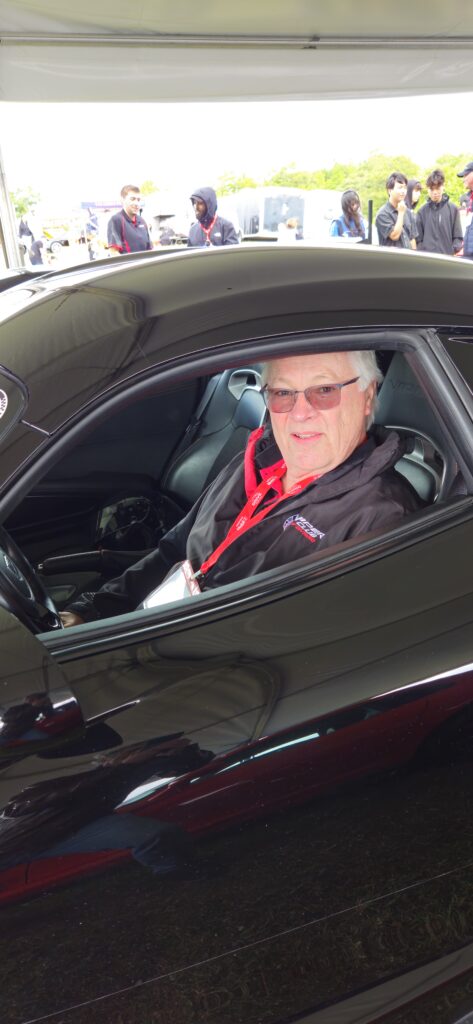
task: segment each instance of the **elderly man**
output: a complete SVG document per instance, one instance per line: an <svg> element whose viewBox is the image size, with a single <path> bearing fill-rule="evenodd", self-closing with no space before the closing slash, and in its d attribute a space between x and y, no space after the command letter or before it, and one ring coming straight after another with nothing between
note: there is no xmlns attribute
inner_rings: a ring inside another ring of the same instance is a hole
<svg viewBox="0 0 473 1024"><path fill-rule="evenodd" d="M392 432L379 439L366 433L373 417L377 384L382 377L373 352L336 352L303 355L276 360L267 365L264 393L271 424L252 433L243 459L240 453L225 467L185 518L166 534L156 550L94 594L85 594L62 616L65 626L132 610L163 580L174 564L190 559L201 589L214 588L290 562L376 528L390 525L419 508L420 502L408 483L392 468L404 451L397 433Z"/></svg>

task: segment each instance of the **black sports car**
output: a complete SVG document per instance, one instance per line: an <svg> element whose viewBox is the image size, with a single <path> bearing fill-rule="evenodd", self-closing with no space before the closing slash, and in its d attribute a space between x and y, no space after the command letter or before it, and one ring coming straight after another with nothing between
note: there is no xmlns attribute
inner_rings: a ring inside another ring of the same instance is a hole
<svg viewBox="0 0 473 1024"><path fill-rule="evenodd" d="M264 1024L366 1022L454 1024L473 1010L473 394L473 264L460 260L342 245L323 249L255 245L120 259L26 279L0 293L0 864L2 1024ZM408 441L397 469L417 492L423 508L388 529L379 529L283 567L188 598L63 630L58 612L153 549L264 420L260 365L271 356L374 348L384 375L378 398L377 425L394 428Z"/></svg>

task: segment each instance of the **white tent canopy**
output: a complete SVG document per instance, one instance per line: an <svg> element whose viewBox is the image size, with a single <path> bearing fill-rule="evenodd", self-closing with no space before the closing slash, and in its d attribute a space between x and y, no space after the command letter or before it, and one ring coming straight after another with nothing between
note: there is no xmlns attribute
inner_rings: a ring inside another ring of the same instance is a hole
<svg viewBox="0 0 473 1024"><path fill-rule="evenodd" d="M156 102L338 98L455 93L473 90L473 3L469 0L396 0L395 4L373 0L334 0L325 6L312 0L220 0L98 0L3 0L0 10L0 102ZM18 247L0 154L0 246L7 264L17 263Z"/></svg>
<svg viewBox="0 0 473 1024"><path fill-rule="evenodd" d="M394 5L373 0L334 0L325 6L310 0L239 0L238 4L208 0L134 0L3 0L0 15L0 99L5 101L128 102L239 99L292 99L406 95L466 91L473 89L473 5L470 0L430 0L398 0Z"/></svg>

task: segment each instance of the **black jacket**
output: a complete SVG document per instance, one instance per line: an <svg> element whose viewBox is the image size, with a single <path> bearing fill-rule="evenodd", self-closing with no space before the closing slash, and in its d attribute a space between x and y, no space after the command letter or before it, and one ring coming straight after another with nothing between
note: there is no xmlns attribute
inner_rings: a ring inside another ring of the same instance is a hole
<svg viewBox="0 0 473 1024"><path fill-rule="evenodd" d="M213 188L205 187L194 192L190 199L199 199L206 203L207 211L205 216L192 225L189 232L188 247L207 247L207 235L203 228L208 230L214 218L215 220L209 233L209 241L212 246L238 244L238 238L233 223L217 215L217 197Z"/></svg>
<svg viewBox="0 0 473 1024"><path fill-rule="evenodd" d="M449 200L448 194L444 194L438 205L429 199L420 209L417 215L417 246L419 250L453 255L461 249L463 242L463 234L459 210L455 204Z"/></svg>
<svg viewBox="0 0 473 1024"><path fill-rule="evenodd" d="M315 481L298 494L285 500L228 548L205 577L205 589L245 579L263 571L275 568L377 528L387 526L422 506L412 487L392 468L405 450L396 432L383 432L381 437L370 436L343 464ZM221 472L183 520L165 535L158 548L94 594L85 594L69 608L87 621L131 611L161 582L174 564L189 557L196 571L223 540L232 524L261 478L260 471L275 465L282 458L269 428L261 438L259 430L250 439L244 461L240 453Z"/></svg>

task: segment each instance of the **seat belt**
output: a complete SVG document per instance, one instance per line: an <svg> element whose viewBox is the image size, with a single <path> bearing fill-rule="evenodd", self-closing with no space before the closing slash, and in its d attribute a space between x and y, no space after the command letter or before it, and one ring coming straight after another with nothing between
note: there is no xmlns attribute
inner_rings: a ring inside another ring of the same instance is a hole
<svg viewBox="0 0 473 1024"><path fill-rule="evenodd" d="M177 446L173 452L164 474L165 479L179 457L191 444L202 422L205 413L211 401L220 380L221 376L217 374L209 380L199 403L191 418L184 434Z"/></svg>

